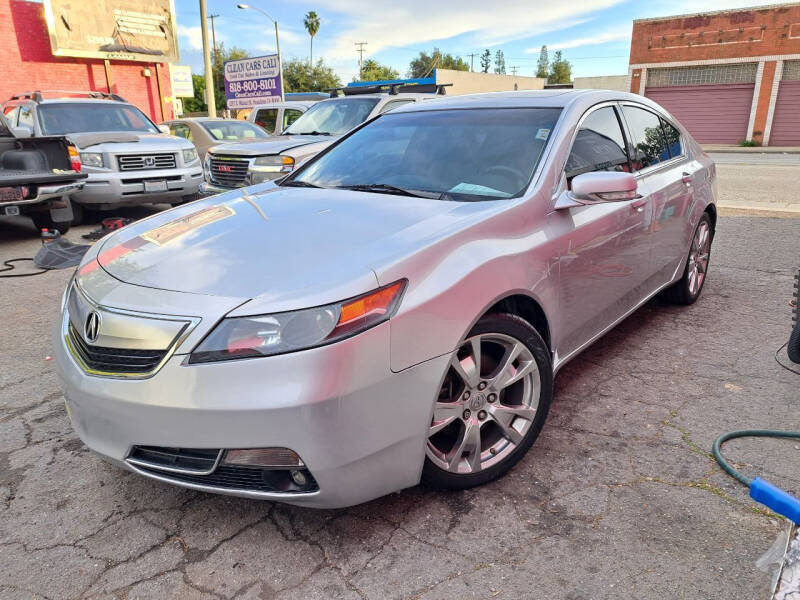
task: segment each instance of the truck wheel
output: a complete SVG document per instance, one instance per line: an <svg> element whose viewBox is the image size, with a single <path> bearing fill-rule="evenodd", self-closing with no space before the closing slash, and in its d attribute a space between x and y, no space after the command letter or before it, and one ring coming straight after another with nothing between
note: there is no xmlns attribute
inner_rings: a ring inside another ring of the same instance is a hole
<svg viewBox="0 0 800 600"><path fill-rule="evenodd" d="M787 347L787 353L790 360L796 364L800 364L800 321L798 321L794 328L789 340Z"/></svg>
<svg viewBox="0 0 800 600"><path fill-rule="evenodd" d="M70 222L58 221L53 221L48 211L47 212L32 213L30 216L34 224L39 231L43 229L54 230L58 230L63 235L69 231L71 224Z"/></svg>
<svg viewBox="0 0 800 600"><path fill-rule="evenodd" d="M99 214L97 211L87 208L83 205L73 201L72 204L73 217L72 221L72 225L90 224L95 223L99 220Z"/></svg>

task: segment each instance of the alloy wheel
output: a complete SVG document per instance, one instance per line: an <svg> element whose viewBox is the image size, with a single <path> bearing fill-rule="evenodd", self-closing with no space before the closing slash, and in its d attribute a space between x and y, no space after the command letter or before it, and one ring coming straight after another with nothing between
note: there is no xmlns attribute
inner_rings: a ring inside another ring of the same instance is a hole
<svg viewBox="0 0 800 600"><path fill-rule="evenodd" d="M708 266L711 240L710 229L708 221L701 221L695 233L690 252L688 264L688 285L690 294L693 296L697 295L702 287L706 274Z"/></svg>
<svg viewBox="0 0 800 600"><path fill-rule="evenodd" d="M509 456L525 437L534 422L538 409L541 389L539 370L533 354L524 343L506 334L490 333L469 337L454 354L434 408L427 444L427 456L439 469L458 474L472 474L497 464Z"/></svg>

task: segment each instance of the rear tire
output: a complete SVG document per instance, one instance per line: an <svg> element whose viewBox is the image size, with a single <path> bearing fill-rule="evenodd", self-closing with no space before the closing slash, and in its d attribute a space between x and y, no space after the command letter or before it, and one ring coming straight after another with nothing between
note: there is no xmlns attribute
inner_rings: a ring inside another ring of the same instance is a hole
<svg viewBox="0 0 800 600"><path fill-rule="evenodd" d="M787 346L787 353L790 360L796 364L800 364L800 320L795 325Z"/></svg>
<svg viewBox="0 0 800 600"><path fill-rule="evenodd" d="M73 216L72 225L90 224L94 224L98 222L100 217L100 212L73 201L72 204Z"/></svg>
<svg viewBox="0 0 800 600"><path fill-rule="evenodd" d="M465 341L454 354L436 401L428 438L422 478L427 485L442 489L464 489L487 483L507 473L527 452L539 435L546 419L553 393L553 374L550 352L539 333L525 320L513 314L498 313L483 316L469 333Z"/></svg>
<svg viewBox="0 0 800 600"><path fill-rule="evenodd" d="M54 221L48 211L44 212L32 213L30 216L36 228L41 232L42 229L55 230L59 231L63 235L69 231L71 224L70 222Z"/></svg>
<svg viewBox="0 0 800 600"><path fill-rule="evenodd" d="M662 293L663 299L674 304L687 305L693 304L700 296L706 279L714 233L711 224L711 220L707 212L701 216L693 236L691 245L682 278Z"/></svg>

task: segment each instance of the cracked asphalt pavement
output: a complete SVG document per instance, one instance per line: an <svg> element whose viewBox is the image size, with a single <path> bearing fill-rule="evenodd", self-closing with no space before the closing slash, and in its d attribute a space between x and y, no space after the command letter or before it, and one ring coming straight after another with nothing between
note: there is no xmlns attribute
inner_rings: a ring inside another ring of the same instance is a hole
<svg viewBox="0 0 800 600"><path fill-rule="evenodd" d="M519 598L576 600L634 598L765 598L771 579L754 564L786 524L748 499L747 490L719 470L708 452L718 433L743 427L797 429L800 412L800 378L777 365L773 354L789 336L792 269L798 268L798 219L720 218L707 284L702 298L688 309L651 301L567 366L557 377L555 399L543 433L528 455L504 478L482 487L454 494L416 487L351 509L325 511L198 493L148 480L105 463L86 449L71 429L49 357L51 327L69 271L58 271L30 278L0 280L0 307L0 599L41 599L231 598L250 599ZM750 476L758 473L785 489L800 491L800 446L790 442L738 440L726 445L726 454ZM33 255L39 244L29 224L20 219L0 221L0 260ZM70 231L73 240L90 227Z"/></svg>

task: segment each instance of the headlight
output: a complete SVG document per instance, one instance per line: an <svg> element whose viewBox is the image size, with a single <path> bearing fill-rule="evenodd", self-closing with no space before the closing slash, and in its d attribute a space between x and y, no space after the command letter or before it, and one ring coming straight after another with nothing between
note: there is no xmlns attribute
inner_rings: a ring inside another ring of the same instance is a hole
<svg viewBox="0 0 800 600"><path fill-rule="evenodd" d="M100 153L80 153L80 157L82 165L87 166L94 167L98 167L102 168L104 166L103 155Z"/></svg>
<svg viewBox="0 0 800 600"><path fill-rule="evenodd" d="M260 357L287 353L329 344L357 334L389 319L397 308L407 281L402 280L356 298L325 306L291 312L223 319L195 349L190 356L189 363L200 363L242 358Z"/></svg>
<svg viewBox="0 0 800 600"><path fill-rule="evenodd" d="M198 159L198 155L195 148L191 148L189 149L183 149L183 159L185 166L193 162Z"/></svg>

